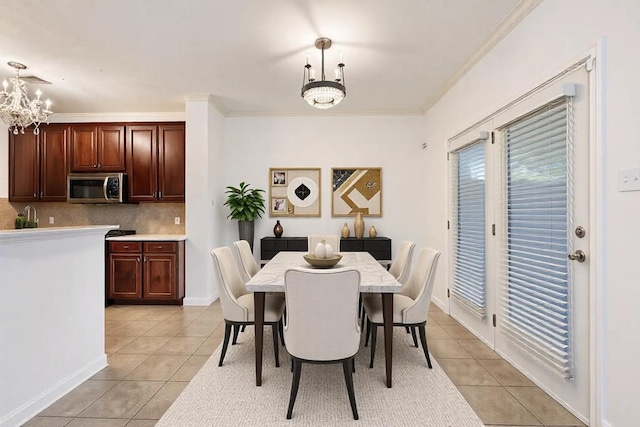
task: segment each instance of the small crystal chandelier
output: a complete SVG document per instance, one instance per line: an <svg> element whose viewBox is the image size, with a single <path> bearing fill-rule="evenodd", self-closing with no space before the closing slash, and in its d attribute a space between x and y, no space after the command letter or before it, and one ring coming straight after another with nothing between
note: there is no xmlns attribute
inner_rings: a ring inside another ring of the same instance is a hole
<svg viewBox="0 0 640 427"><path fill-rule="evenodd" d="M52 112L50 111L51 101L47 99L45 103L40 99L41 95L41 91L37 89L36 93L37 99L29 100L27 93L26 83L20 79L19 71L28 68L24 65L16 62L11 61L7 64L16 69L16 77L9 79L13 86L11 92L7 92L8 83L5 79L2 84L3 89L0 93L0 116L5 123L9 125L9 129L15 134L24 133L25 128L34 124L34 134L38 135L40 131L39 127L42 121L48 123L48 119Z"/></svg>
<svg viewBox="0 0 640 427"><path fill-rule="evenodd" d="M324 51L332 46L332 41L328 38L318 38L315 42L315 46L322 51L321 75L320 80L315 80L315 70L311 67L308 56L304 67L303 84L301 92L301 96L312 106L319 109L327 109L339 104L346 95L346 91L344 77L344 65L342 55L340 53L340 61L336 70L335 68L335 79L332 81L325 80L324 59Z"/></svg>

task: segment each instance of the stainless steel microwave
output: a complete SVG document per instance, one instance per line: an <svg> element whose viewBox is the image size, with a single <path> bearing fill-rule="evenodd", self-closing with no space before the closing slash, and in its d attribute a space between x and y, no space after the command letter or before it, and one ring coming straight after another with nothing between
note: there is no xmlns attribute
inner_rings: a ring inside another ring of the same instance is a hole
<svg viewBox="0 0 640 427"><path fill-rule="evenodd" d="M77 173L68 175L67 184L67 202L72 203L86 203L90 204L97 203L121 203L125 202L126 196L126 174L122 173Z"/></svg>

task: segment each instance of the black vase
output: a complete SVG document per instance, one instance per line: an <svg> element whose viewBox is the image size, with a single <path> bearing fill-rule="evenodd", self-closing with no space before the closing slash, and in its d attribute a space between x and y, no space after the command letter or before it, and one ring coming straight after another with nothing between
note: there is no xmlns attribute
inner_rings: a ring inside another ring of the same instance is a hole
<svg viewBox="0 0 640 427"><path fill-rule="evenodd" d="M247 240L249 244L252 250L253 249L254 233L254 221L247 221L239 220L238 222L239 236L240 240Z"/></svg>
<svg viewBox="0 0 640 427"><path fill-rule="evenodd" d="M277 222L273 230L276 238L280 238L282 236L283 232L283 228L278 219Z"/></svg>

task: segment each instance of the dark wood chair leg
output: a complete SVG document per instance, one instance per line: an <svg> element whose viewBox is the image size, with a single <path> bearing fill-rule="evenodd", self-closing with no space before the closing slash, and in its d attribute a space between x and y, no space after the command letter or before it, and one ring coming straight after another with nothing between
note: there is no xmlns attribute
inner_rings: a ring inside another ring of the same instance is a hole
<svg viewBox="0 0 640 427"><path fill-rule="evenodd" d="M232 327L231 323L225 322L225 333L224 340L219 362L219 366L222 366L225 355L227 350L230 337L231 333L231 329Z"/></svg>
<svg viewBox="0 0 640 427"><path fill-rule="evenodd" d="M300 381L301 374L301 370L302 362L292 357L293 369L293 374L291 391L290 398L287 415L286 419L292 419L292 413L296 398Z"/></svg>
<svg viewBox="0 0 640 427"><path fill-rule="evenodd" d="M272 324L273 343L274 347L275 366L280 368L279 357L279 349L278 328L278 324L277 322Z"/></svg>
<svg viewBox="0 0 640 427"><path fill-rule="evenodd" d="M354 390L352 372L352 367L354 364L354 357L343 361L343 368L349 399L351 406L353 414L354 420L359 420L356 404Z"/></svg>
<svg viewBox="0 0 640 427"><path fill-rule="evenodd" d="M366 329L365 338L365 347L367 347L369 342L370 336L371 323L369 319L367 319Z"/></svg>
<svg viewBox="0 0 640 427"><path fill-rule="evenodd" d="M410 332L410 327L406 326L405 327L406 333L409 334Z"/></svg>
<svg viewBox="0 0 640 427"><path fill-rule="evenodd" d="M415 347L418 348L418 344L416 334L415 327L410 327L413 340L413 342Z"/></svg>
<svg viewBox="0 0 640 427"><path fill-rule="evenodd" d="M284 322L282 317L278 323L279 327L279 331L280 339L282 346L285 346L284 335Z"/></svg>
<svg viewBox="0 0 640 427"><path fill-rule="evenodd" d="M372 325L371 330L371 353L370 364L370 368L373 368L375 353L376 348L377 332L377 325L375 324L370 324Z"/></svg>
<svg viewBox="0 0 640 427"><path fill-rule="evenodd" d="M246 326L247 325L242 325L241 329L241 333L242 331L244 334Z"/></svg>
<svg viewBox="0 0 640 427"><path fill-rule="evenodd" d="M429 369L432 369L432 365L431 363L426 339L425 324L421 324L423 325L418 326L420 338L421 342L427 362Z"/></svg>
<svg viewBox="0 0 640 427"><path fill-rule="evenodd" d="M364 307L363 309L361 319L361 331L365 330L364 329L366 313L364 311Z"/></svg>
<svg viewBox="0 0 640 427"><path fill-rule="evenodd" d="M237 338L240 331L240 325L233 325L233 336L232 345L235 345L237 342Z"/></svg>

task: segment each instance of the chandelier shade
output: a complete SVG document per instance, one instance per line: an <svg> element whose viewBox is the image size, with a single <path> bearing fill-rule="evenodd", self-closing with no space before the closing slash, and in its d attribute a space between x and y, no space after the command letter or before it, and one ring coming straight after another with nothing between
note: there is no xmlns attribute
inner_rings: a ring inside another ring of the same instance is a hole
<svg viewBox="0 0 640 427"><path fill-rule="evenodd" d="M48 122L48 118L53 113L50 109L51 104L50 100L43 101L40 99L42 94L40 90L36 90L36 99L30 100L28 96L26 84L19 76L19 71L26 69L25 65L11 61L7 64L16 69L16 76L10 79L13 88L8 92L8 84L6 80L2 83L3 88L0 92L0 116L5 123L9 126L9 130L16 134L20 133L24 134L25 128L34 125L34 134L38 135L40 131L39 127L42 122Z"/></svg>
<svg viewBox="0 0 640 427"><path fill-rule="evenodd" d="M315 41L315 46L321 50L321 69L320 80L316 80L315 75L315 71L309 63L309 59L307 56L307 63L304 68L303 79L303 84L301 92L301 96L312 106L319 109L328 109L340 103L346 95L346 88L344 84L344 64L342 60L342 53L340 56L340 61L335 71L335 80L326 80L324 66L324 51L331 47L332 41L327 38L320 38Z"/></svg>

